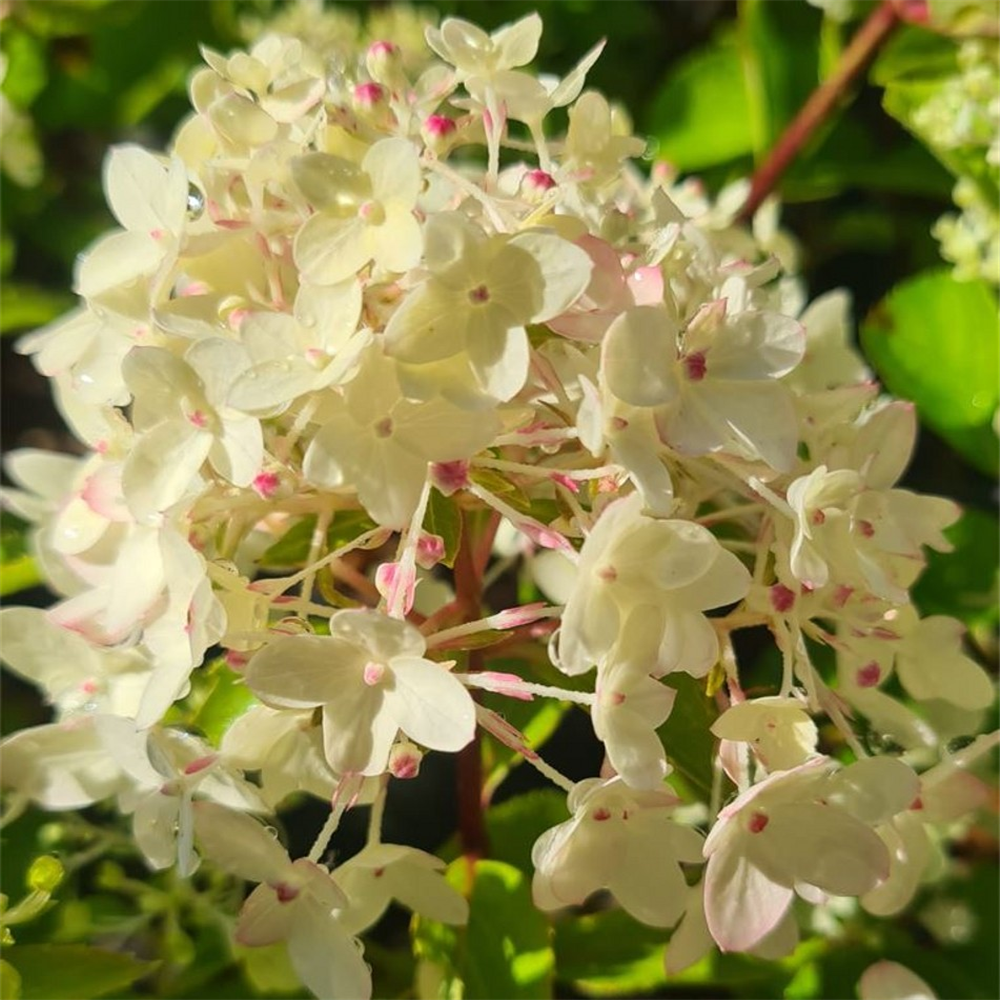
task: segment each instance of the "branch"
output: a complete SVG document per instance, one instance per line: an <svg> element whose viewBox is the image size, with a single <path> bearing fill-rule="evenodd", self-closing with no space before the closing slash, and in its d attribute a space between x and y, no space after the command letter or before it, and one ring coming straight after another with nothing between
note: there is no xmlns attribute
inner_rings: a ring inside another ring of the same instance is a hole
<svg viewBox="0 0 1000 1000"><path fill-rule="evenodd" d="M901 22L901 17L894 0L882 0L854 36L843 54L836 71L815 90L779 139L765 161L754 173L749 194L737 217L738 221L749 222L768 195L774 190L782 176L814 133L831 115L840 100Z"/></svg>

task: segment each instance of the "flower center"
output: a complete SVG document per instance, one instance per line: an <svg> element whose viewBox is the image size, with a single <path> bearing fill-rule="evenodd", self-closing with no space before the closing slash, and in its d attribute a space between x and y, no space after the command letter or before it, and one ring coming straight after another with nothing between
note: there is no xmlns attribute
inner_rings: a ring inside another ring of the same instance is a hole
<svg viewBox="0 0 1000 1000"><path fill-rule="evenodd" d="M471 289L468 294L469 301L474 304L484 304L490 301L490 293L488 288L484 283L475 288Z"/></svg>
<svg viewBox="0 0 1000 1000"><path fill-rule="evenodd" d="M381 226L385 221L386 217L385 210L381 202L374 200L364 201L358 211L359 217L369 225L374 226Z"/></svg>

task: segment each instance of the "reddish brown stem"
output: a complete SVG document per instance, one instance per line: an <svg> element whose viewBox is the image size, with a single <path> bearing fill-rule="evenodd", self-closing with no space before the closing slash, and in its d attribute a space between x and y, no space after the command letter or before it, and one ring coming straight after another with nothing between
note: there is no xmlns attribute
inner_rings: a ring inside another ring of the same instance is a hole
<svg viewBox="0 0 1000 1000"><path fill-rule="evenodd" d="M748 222L770 193L774 190L782 176L820 125L827 120L855 80L864 70L901 21L895 0L882 0L854 36L844 52L836 71L814 91L781 136L762 165L754 172L748 197L738 216L739 221Z"/></svg>
<svg viewBox="0 0 1000 1000"><path fill-rule="evenodd" d="M473 739L458 755L457 768L458 819L461 848L469 864L470 881L475 860L488 855L488 842L480 793L484 782L479 730L477 729ZM484 536L476 534L474 518L465 511L461 543L455 562L456 605L461 612L461 622L473 621L480 617L482 601L482 580L486 562L482 555ZM482 670L482 654L474 650L469 653L468 671ZM491 521L484 534L491 540L497 525Z"/></svg>

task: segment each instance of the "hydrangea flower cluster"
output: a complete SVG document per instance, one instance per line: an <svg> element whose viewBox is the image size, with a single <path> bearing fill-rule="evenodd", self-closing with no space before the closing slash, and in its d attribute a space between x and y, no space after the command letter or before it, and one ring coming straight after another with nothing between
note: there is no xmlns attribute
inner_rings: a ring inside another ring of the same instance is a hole
<svg viewBox="0 0 1000 1000"><path fill-rule="evenodd" d="M393 783L415 777L425 751L460 752L482 731L520 753L567 793L571 817L534 844L534 902L559 911L605 888L636 920L674 930L665 961L679 971L712 948L781 956L797 942L796 895L811 904L847 895L875 914L904 908L931 862L940 831L982 801L987 789L967 768L998 741L995 735L948 754L947 740L979 731L995 691L986 673L963 652L960 622L916 613L907 593L959 512L952 502L899 488L917 430L911 405L884 397L850 344L847 296L837 291L808 304L770 204L748 232L731 224L744 189L728 190L715 205L659 164L648 179L632 161L646 149L623 114L584 84L600 45L562 80L530 73L543 25L535 14L490 34L458 18L426 31L427 50L414 54L379 39L359 57L330 59L299 39L271 34L229 57L210 51L189 85L193 109L165 155L126 145L109 154L103 180L118 226L79 258L74 313L20 342L54 386L60 410L88 453L78 458L25 449L9 455L4 504L34 524L34 549L59 600L47 611L13 607L3 612L7 664L45 691L57 720L5 740L3 779L14 800L61 811L116 797L150 866L193 871L201 856L253 883L235 934L247 946L284 941L301 980L319 997L370 996L371 982L357 939L394 899L434 919L461 924L469 909L430 854L381 841L381 814ZM479 690L517 699L558 698L588 708L607 757L601 774L575 783L552 768L502 715L478 703ZM715 795L699 810L684 809L658 729L673 711L679 673L699 680L718 709ZM255 697L215 745L175 724L175 701L194 698L207 671L232 673ZM290 858L263 820L297 791L326 800L331 812L308 857ZM543 648L566 676L593 678L592 690L560 689L489 665L492 643L510 664L525 647ZM734 631L769 629L783 664L761 689L744 687ZM342 812L361 802L372 807L368 847L330 870L322 861ZM490 608L481 584L493 551L493 577L516 565L546 601ZM563 108L567 133L553 139L549 117Z"/></svg>

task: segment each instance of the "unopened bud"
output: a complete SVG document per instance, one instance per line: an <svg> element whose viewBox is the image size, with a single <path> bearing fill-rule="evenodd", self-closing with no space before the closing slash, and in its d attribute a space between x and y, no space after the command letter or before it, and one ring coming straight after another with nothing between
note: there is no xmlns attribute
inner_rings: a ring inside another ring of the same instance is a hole
<svg viewBox="0 0 1000 1000"><path fill-rule="evenodd" d="M424 122L421 128L421 132L427 147L436 154L440 155L448 150L457 131L457 127L455 121L445 116L439 115L430 115Z"/></svg>
<svg viewBox="0 0 1000 1000"><path fill-rule="evenodd" d="M28 890L52 893L63 880L65 873L64 868L57 858L50 855L42 855L34 860L29 869L26 880Z"/></svg>
<svg viewBox="0 0 1000 1000"><path fill-rule="evenodd" d="M534 169L526 172L521 182L521 191L529 201L538 201L549 191L556 186L556 181L549 173L540 169Z"/></svg>
<svg viewBox="0 0 1000 1000"><path fill-rule="evenodd" d="M450 462L434 463L431 467L431 474L433 485L445 496L450 496L460 489L464 488L468 483L468 474L469 466L468 462L459 460Z"/></svg>
<svg viewBox="0 0 1000 1000"><path fill-rule="evenodd" d="M386 100L386 92L380 84L371 82L355 85L352 96L354 105L357 110L370 111L384 104Z"/></svg>
<svg viewBox="0 0 1000 1000"><path fill-rule="evenodd" d="M388 771L394 777L401 779L412 779L418 775L423 756L422 752L412 743L405 741L396 744L391 748L388 764Z"/></svg>
<svg viewBox="0 0 1000 1000"><path fill-rule="evenodd" d="M365 61L368 72L372 79L386 86L391 90L399 89L400 85L405 82L402 71L402 62L400 48L393 43L385 40L377 40L370 45L366 54Z"/></svg>
<svg viewBox="0 0 1000 1000"><path fill-rule="evenodd" d="M440 562L446 556L446 549L444 541L439 535L423 532L418 541L416 551L416 562L422 568L428 570Z"/></svg>

